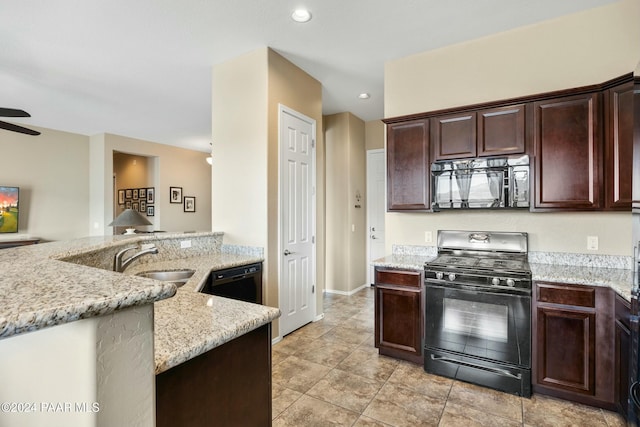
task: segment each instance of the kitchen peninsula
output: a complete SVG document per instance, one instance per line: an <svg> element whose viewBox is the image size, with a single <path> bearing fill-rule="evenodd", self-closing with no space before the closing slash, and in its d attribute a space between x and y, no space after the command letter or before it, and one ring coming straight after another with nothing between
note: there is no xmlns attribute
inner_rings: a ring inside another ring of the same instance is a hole
<svg viewBox="0 0 640 427"><path fill-rule="evenodd" d="M279 309L197 293L210 271L262 261L262 252L256 249L222 245L223 233L161 233L131 237L115 236L93 237L64 242L55 242L0 251L0 371L3 381L0 391L0 400L4 405L0 418L2 426L56 424L98 426L105 425L130 425L153 426L156 414L156 377L186 365L204 355L213 354L246 337L260 333L270 367L270 323L280 315ZM124 247L152 244L158 248L158 254L140 257L123 274L112 271L114 254ZM175 285L136 276L139 271L188 268L196 271L186 284L178 290Z"/></svg>

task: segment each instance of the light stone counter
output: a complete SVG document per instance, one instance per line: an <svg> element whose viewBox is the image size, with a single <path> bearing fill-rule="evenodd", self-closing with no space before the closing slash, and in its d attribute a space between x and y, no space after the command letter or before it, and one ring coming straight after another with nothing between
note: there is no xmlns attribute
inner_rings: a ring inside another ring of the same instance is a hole
<svg viewBox="0 0 640 427"><path fill-rule="evenodd" d="M375 260L371 263L377 267L381 267L416 270L423 270L425 262L429 262L435 258L435 256L414 255L393 253L395 254L389 255Z"/></svg>
<svg viewBox="0 0 640 427"><path fill-rule="evenodd" d="M569 265L543 264L531 263L532 280L594 286L603 286L611 288L628 302L631 298L631 292L634 281L634 270L626 269L606 268Z"/></svg>
<svg viewBox="0 0 640 427"><path fill-rule="evenodd" d="M153 282L140 278L133 278L111 271L79 265L59 260L64 257L83 250L115 250L122 244L122 240L112 236L80 239L68 242L55 242L0 250L0 335L1 339L51 326L72 322L80 319L104 315L129 307L148 304L170 297L175 294L175 286L165 283Z"/></svg>
<svg viewBox="0 0 640 427"><path fill-rule="evenodd" d="M594 286L604 286L609 287L626 300L630 302L632 289L635 281L630 257L604 256L584 254L535 252L529 252L529 259L533 281L545 281ZM435 258L435 248L431 247L409 246L394 246L392 254L376 260L372 263L374 266L404 269L420 270L424 268L424 263Z"/></svg>
<svg viewBox="0 0 640 427"><path fill-rule="evenodd" d="M146 263L127 269L124 273L131 275L144 271L161 270L194 269L195 273L184 286L180 287L174 297L154 304L155 345L154 343L156 375L272 321L280 316L280 309L203 294L199 292L211 271L264 261L260 255L247 255L222 252L196 257Z"/></svg>
<svg viewBox="0 0 640 427"><path fill-rule="evenodd" d="M274 320L281 315L279 309L197 293L210 271L262 261L262 255L236 247L222 245L222 233L160 233L156 234L139 234L134 237L114 236L91 237L69 241L48 243L1 250L0 257L0 339L82 319L109 314L129 307L154 303L155 355L156 374L166 370ZM122 274L110 270L114 254L125 246L153 243L160 249L158 255L148 255L137 260ZM173 284L135 276L139 271L192 268L197 271L179 291ZM181 240L190 240L194 245L186 249L179 248Z"/></svg>

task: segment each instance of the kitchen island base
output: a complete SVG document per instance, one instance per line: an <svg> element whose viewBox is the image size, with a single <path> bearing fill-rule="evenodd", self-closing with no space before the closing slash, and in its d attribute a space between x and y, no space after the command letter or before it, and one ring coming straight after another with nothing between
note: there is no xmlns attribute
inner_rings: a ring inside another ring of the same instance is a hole
<svg viewBox="0 0 640 427"><path fill-rule="evenodd" d="M173 426L266 426L271 425L272 412L271 407L271 322L157 375L156 380L156 427Z"/></svg>

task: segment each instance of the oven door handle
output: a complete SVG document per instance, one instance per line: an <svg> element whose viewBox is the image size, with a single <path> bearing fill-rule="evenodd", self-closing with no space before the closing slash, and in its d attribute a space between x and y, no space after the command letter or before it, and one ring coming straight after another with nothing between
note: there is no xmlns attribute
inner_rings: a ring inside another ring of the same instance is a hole
<svg viewBox="0 0 640 427"><path fill-rule="evenodd" d="M452 364L459 365L467 367L474 368L487 371L519 380L522 378L521 373L514 374L506 370L498 368L484 366L449 358L448 357L438 356L431 354L431 359L435 361L439 361Z"/></svg>

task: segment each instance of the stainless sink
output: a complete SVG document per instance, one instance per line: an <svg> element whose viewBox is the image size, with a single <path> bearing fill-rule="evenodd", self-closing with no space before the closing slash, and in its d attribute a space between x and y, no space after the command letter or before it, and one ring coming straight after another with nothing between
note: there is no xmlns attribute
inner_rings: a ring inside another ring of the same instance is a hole
<svg viewBox="0 0 640 427"><path fill-rule="evenodd" d="M179 287L185 284L189 279L195 272L195 270L185 269L183 270L171 270L147 271L138 273L135 275L142 277L163 281L172 283Z"/></svg>

